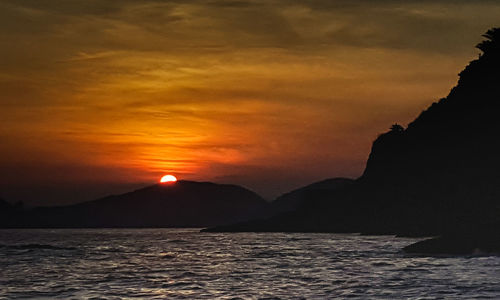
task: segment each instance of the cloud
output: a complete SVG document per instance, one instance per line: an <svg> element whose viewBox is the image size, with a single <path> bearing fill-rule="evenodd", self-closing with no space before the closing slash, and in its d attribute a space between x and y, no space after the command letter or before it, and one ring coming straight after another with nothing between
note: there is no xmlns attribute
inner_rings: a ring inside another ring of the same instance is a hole
<svg viewBox="0 0 500 300"><path fill-rule="evenodd" d="M454 42L466 33L482 31L496 21L499 9L495 2L475 3L451 1L370 1L266 1L117 1L70 1L10 1L3 3L2 23L5 32L46 34L51 38L64 38L73 45L105 48L115 50L164 51L189 50L216 48L232 51L240 47L285 48L297 51L305 49L309 51L323 47L340 47L344 46L414 48L421 51L454 51ZM25 18L24 24L19 23Z"/></svg>

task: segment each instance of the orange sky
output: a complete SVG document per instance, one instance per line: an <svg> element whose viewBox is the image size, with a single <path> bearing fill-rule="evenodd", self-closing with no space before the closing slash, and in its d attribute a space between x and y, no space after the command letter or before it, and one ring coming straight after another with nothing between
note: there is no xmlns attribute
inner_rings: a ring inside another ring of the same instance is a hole
<svg viewBox="0 0 500 300"><path fill-rule="evenodd" d="M474 47L488 28L499 25L500 5L494 1L292 1L100 1L5 0L0 3L0 138L0 194L11 201L22 200L31 204L48 204L80 201L156 182L166 172L183 179L242 184L270 198L296 187L329 177L344 176L355 177L361 175L373 139L396 122L405 125L429 104L446 95L457 79L457 73L479 53Z"/></svg>

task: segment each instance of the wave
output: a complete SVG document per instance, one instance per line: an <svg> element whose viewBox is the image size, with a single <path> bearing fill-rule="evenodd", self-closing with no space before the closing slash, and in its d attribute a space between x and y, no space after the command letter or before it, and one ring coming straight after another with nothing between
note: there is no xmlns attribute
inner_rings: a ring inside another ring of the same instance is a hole
<svg viewBox="0 0 500 300"><path fill-rule="evenodd" d="M77 250L77 248L73 247L66 247L56 246L48 244L30 244L10 245L4 245L0 244L0 249L2 248L6 249L25 250L38 250L36 249L45 250Z"/></svg>

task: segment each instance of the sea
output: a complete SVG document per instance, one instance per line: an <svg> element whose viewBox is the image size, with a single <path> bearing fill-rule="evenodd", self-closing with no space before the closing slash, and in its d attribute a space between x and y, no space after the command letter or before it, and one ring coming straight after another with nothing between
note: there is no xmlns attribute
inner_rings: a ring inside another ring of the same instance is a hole
<svg viewBox="0 0 500 300"><path fill-rule="evenodd" d="M500 257L492 255L458 256L422 256L405 254L401 248L419 240L389 236L369 236L317 233L202 233L197 229L18 229L12 230L0 230L0 299L500 299Z"/></svg>

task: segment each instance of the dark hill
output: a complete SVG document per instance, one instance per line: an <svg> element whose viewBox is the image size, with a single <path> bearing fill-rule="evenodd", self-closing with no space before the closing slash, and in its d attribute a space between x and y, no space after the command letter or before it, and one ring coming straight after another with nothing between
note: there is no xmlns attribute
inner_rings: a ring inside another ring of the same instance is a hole
<svg viewBox="0 0 500 300"><path fill-rule="evenodd" d="M11 227L197 227L212 226L245 220L256 216L257 211L261 210L269 204L255 193L239 186L219 184L204 182L180 181L173 184L160 184L151 186L128 193L120 195L111 196L96 200L68 206L38 208L25 212L19 219L11 221Z"/></svg>
<svg viewBox="0 0 500 300"><path fill-rule="evenodd" d="M0 213L2 213L10 211L14 208L13 207L11 204L4 200L0 198Z"/></svg>
<svg viewBox="0 0 500 300"><path fill-rule="evenodd" d="M260 213L259 219L250 220L242 222L205 229L202 231L211 232L209 231L217 232L221 231L230 232L264 232L268 231L289 232L318 232L329 231L321 226L317 226L319 220L313 220L309 221L306 212L310 210L311 204L319 201L323 201L327 202L336 199L336 195L354 183L354 180L346 178L331 178L308 185L284 194L273 201L267 211ZM315 214L311 215L314 219Z"/></svg>
<svg viewBox="0 0 500 300"><path fill-rule="evenodd" d="M7 222L7 218L13 215L14 209L12 205L6 201L0 198L0 227L4 226Z"/></svg>
<svg viewBox="0 0 500 300"><path fill-rule="evenodd" d="M319 181L284 194L275 199L271 204L271 208L274 213L281 213L288 212L296 210L300 206L304 205L307 199L317 198L321 195L326 194L337 189L341 188L353 183L354 180L346 178L331 178L325 180Z"/></svg>
<svg viewBox="0 0 500 300"><path fill-rule="evenodd" d="M374 194L379 204L377 213L380 218L391 218L395 230L436 233L451 231L465 223L474 224L493 221L500 216L500 155L500 141L499 136L500 124L497 120L500 112L500 30L489 30L485 36L489 39L477 46L485 52L478 59L473 61L459 74L460 80L447 97L433 104L404 130L396 128L382 135L375 141L364 173L361 179L365 188Z"/></svg>
<svg viewBox="0 0 500 300"><path fill-rule="evenodd" d="M364 174L351 185L337 191L326 200L323 196L310 199L298 210L266 220L213 229L215 231L281 231L358 232L369 234L391 234L421 236L456 233L465 228L484 228L485 224L498 224L500 213L500 123L498 119L500 112L500 29L492 29L484 36L488 39L477 46L484 52L478 59L471 62L461 73L457 86L452 89L447 97L433 104L405 128L396 124L388 132L381 135L374 141Z"/></svg>

